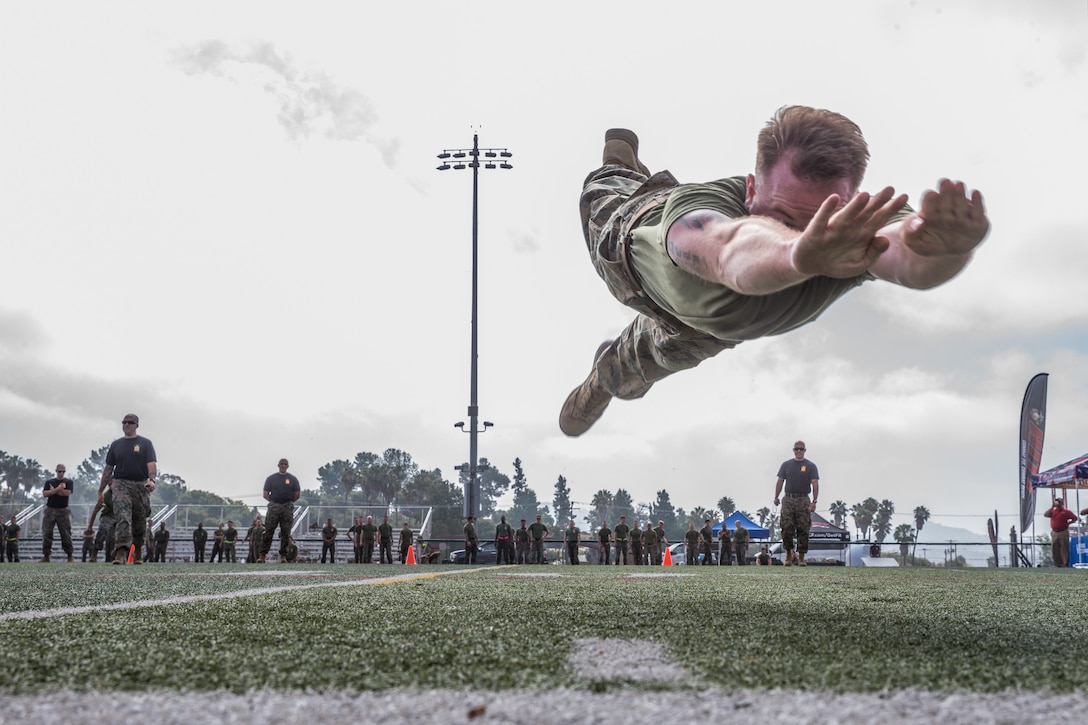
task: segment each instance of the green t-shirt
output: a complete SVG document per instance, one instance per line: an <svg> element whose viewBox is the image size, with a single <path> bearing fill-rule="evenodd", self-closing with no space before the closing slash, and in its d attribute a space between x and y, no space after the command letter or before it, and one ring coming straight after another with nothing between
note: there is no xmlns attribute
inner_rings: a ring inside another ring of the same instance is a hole
<svg viewBox="0 0 1088 725"><path fill-rule="evenodd" d="M390 524L384 523L378 526L378 534L380 539L384 541L391 541L393 532L393 528Z"/></svg>
<svg viewBox="0 0 1088 725"><path fill-rule="evenodd" d="M400 537L400 546L403 548L407 548L412 544L413 538L413 533L411 529L406 527L401 530Z"/></svg>
<svg viewBox="0 0 1088 725"><path fill-rule="evenodd" d="M602 527L598 533L598 541L603 544L608 543L611 539L611 535L612 533L610 529L606 527Z"/></svg>
<svg viewBox="0 0 1088 725"><path fill-rule="evenodd" d="M531 535L534 540L541 540L549 531L547 527L543 523L535 522L529 526L528 529Z"/></svg>
<svg viewBox="0 0 1088 725"><path fill-rule="evenodd" d="M376 532L378 531L378 527L370 523L362 525L361 530L364 541L374 541Z"/></svg>
<svg viewBox="0 0 1088 725"><path fill-rule="evenodd" d="M694 548L698 546L700 535L698 530L690 529L684 535L686 545L692 548Z"/></svg>
<svg viewBox="0 0 1088 725"><path fill-rule="evenodd" d="M746 549L749 543L749 534L747 530L742 528L734 530L733 539L735 548L742 549Z"/></svg>
<svg viewBox="0 0 1088 725"><path fill-rule="evenodd" d="M642 543L642 537L643 533L641 529L636 526L629 530L629 536L631 545L635 547L640 547Z"/></svg>
<svg viewBox="0 0 1088 725"><path fill-rule="evenodd" d="M568 542L576 542L579 540L580 530L576 527L568 527L565 531L565 540Z"/></svg>
<svg viewBox="0 0 1088 725"><path fill-rule="evenodd" d="M629 527L625 524L621 524L623 523L617 525L614 532L615 540L618 542L627 540L629 533Z"/></svg>
<svg viewBox="0 0 1088 725"><path fill-rule="evenodd" d="M874 278L870 273L844 279L816 277L778 292L765 295L744 295L689 273L677 267L667 253L665 241L669 227L684 214L697 210L713 210L735 219L750 215L745 205L745 177L738 176L701 184L684 184L675 188L664 205L649 212L632 233L629 257L645 291L655 303L685 324L719 339L737 342L784 333L814 320L837 299L855 287ZM903 211L899 218L910 212Z"/></svg>

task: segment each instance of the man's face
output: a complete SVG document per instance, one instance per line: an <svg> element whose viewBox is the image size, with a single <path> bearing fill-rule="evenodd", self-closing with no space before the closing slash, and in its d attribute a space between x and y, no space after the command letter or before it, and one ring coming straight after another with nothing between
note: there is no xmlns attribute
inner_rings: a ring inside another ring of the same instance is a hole
<svg viewBox="0 0 1088 725"><path fill-rule="evenodd" d="M279 473L284 474L287 472L289 465L288 461L285 459L281 459L278 464Z"/></svg>
<svg viewBox="0 0 1088 725"><path fill-rule="evenodd" d="M123 417L122 424L123 433L125 438L133 438L137 436L138 421L127 415Z"/></svg>
<svg viewBox="0 0 1088 725"><path fill-rule="evenodd" d="M806 451L806 447L803 441L799 441L794 444L793 451L795 459L799 461L804 459Z"/></svg>
<svg viewBox="0 0 1088 725"><path fill-rule="evenodd" d="M797 178L790 169L788 156L779 161L765 176L748 175L746 190L746 205L752 215L766 216L796 230L804 230L824 201L832 194L840 195L840 208L857 193L848 179L829 182L814 182Z"/></svg>
<svg viewBox="0 0 1088 725"><path fill-rule="evenodd" d="M66 469L64 466L58 466L55 470L57 479L62 479L65 477Z"/></svg>

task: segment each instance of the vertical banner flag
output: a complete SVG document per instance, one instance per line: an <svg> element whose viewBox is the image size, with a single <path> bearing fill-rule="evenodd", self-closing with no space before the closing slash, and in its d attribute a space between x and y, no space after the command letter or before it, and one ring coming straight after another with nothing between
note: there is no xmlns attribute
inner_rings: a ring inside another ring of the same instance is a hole
<svg viewBox="0 0 1088 725"><path fill-rule="evenodd" d="M1019 489L1020 511L1020 526L1022 534L1030 528L1035 514L1035 490L1032 477L1039 472L1044 439L1048 374L1040 373L1033 377L1027 387L1023 400L1020 427L1020 448L1019 452L1020 470Z"/></svg>

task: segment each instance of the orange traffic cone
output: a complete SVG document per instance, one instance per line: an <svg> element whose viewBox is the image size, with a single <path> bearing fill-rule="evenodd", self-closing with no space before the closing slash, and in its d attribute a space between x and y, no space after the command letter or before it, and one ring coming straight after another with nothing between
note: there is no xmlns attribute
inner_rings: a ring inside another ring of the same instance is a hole
<svg viewBox="0 0 1088 725"><path fill-rule="evenodd" d="M416 565L417 563L416 558L414 552L414 546L410 546L407 553L406 561L406 565Z"/></svg>
<svg viewBox="0 0 1088 725"><path fill-rule="evenodd" d="M673 566L673 564L670 550L666 546L664 553L663 562L663 566Z"/></svg>
<svg viewBox="0 0 1088 725"><path fill-rule="evenodd" d="M128 558L128 563L133 565L134 561L135 546L133 543L130 547L130 550Z"/></svg>

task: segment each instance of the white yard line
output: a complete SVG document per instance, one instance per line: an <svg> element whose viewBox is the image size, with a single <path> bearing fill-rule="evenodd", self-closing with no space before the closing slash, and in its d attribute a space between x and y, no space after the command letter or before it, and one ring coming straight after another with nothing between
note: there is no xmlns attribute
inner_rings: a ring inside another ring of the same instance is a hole
<svg viewBox="0 0 1088 725"><path fill-rule="evenodd" d="M31 620L66 615L74 615L97 612L146 608L167 605L193 603L285 592L322 588L380 585L413 580L434 578L439 576L469 573L485 570L478 568L448 571L434 571L346 581L329 582L247 589L223 593L170 597L165 599L127 602L18 612L0 614L0 621Z"/></svg>

